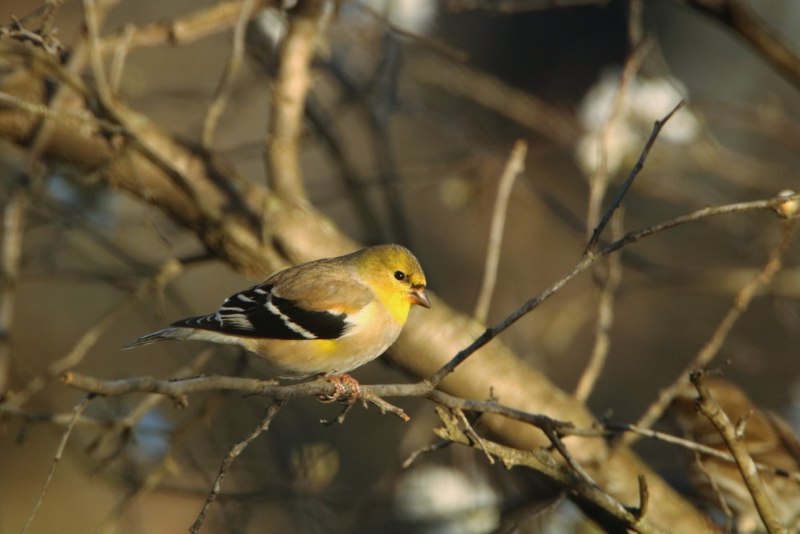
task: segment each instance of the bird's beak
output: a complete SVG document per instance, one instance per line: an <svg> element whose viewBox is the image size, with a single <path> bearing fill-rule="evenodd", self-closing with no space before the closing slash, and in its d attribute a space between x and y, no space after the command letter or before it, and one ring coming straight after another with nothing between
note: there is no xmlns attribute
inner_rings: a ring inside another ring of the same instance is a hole
<svg viewBox="0 0 800 534"><path fill-rule="evenodd" d="M411 290L410 294L410 298L412 302L418 305L422 306L426 308L431 308L431 303L427 295L424 287L418 287Z"/></svg>

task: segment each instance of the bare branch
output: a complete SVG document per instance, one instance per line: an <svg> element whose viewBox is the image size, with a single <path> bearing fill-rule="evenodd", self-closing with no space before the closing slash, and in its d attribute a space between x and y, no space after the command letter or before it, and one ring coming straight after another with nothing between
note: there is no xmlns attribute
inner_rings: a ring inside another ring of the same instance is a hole
<svg viewBox="0 0 800 534"><path fill-rule="evenodd" d="M458 420L453 414L437 408L437 412L444 426L435 430L437 435L453 442L480 449L500 459L506 467L523 466L531 468L553 481L560 487L566 488L580 498L593 504L635 532L646 533L662 532L643 517L638 517L610 495L578 475L571 469L557 462L544 449L521 450L501 445L483 438L478 443L459 427Z"/></svg>
<svg viewBox="0 0 800 534"><path fill-rule="evenodd" d="M650 150L663 127L667 122L683 105L683 101L681 101L662 119L655 122L651 133L643 149L637 162L634 166L611 204L594 230L585 249L585 253L592 253L596 247L602 233L614 213L619 207L628 190L639 173L643 168Z"/></svg>
<svg viewBox="0 0 800 534"><path fill-rule="evenodd" d="M788 532L778 516L765 490L763 482L758 474L758 470L744 443L737 435L737 431L725 413L714 399L708 387L703 382L703 372L694 371L690 378L699 395L696 405L699 411L709 419L719 432L735 459L744 481L752 497L761 518L770 534L782 534Z"/></svg>
<svg viewBox="0 0 800 534"><path fill-rule="evenodd" d="M0 244L0 400L4 397L7 390L11 364L10 340L14 318L19 272L22 256L23 237L28 203L28 192L17 185L10 194L2 209L2 240Z"/></svg>
<svg viewBox="0 0 800 534"><path fill-rule="evenodd" d="M782 257L788 249L792 240L796 220L791 219L784 222L781 240L771 252L767 261L761 270L741 288L735 297L732 306L716 328L711 337L673 383L659 393L658 397L648 408L636 424L639 428L648 428L660 419L666 409L678 393L688 385L688 378L691 370L706 368L717 354L735 324L748 308L750 303L760 289L769 284L782 266ZM622 441L628 445L637 439L632 435L626 435Z"/></svg>
<svg viewBox="0 0 800 534"><path fill-rule="evenodd" d="M317 43L330 15L323 0L301 0L292 12L287 33L283 41L277 78L274 86L269 128L265 143L267 158L266 164L273 189L279 197L301 204L308 203L300 164L299 142L302 131L306 98L311 86L311 64L315 54Z"/></svg>
<svg viewBox="0 0 800 534"><path fill-rule="evenodd" d="M279 401L272 404L267 408L267 412L260 425L253 430L246 438L233 446L224 458L217 476L199 514L194 522L189 529L192 534L198 533L202 527L211 504L216 500L220 493L222 482L228 470L237 457L241 454L248 445L264 432L267 431L273 419L283 404Z"/></svg>
<svg viewBox="0 0 800 534"><path fill-rule="evenodd" d="M519 139L514 146L498 183L498 189L493 212L484 270L484 275L474 315L479 322L486 322L497 276L497 272L507 211L508 202L516 177L524 171L524 165L527 152L527 143Z"/></svg>
<svg viewBox="0 0 800 534"><path fill-rule="evenodd" d="M93 396L91 394L84 397L73 409L72 417L63 434L44 484L31 513L22 529L22 534L28 531L39 509L43 503L46 494L52 481L55 471L57 465L61 459L68 440L76 423Z"/></svg>
<svg viewBox="0 0 800 534"><path fill-rule="evenodd" d="M800 59L777 34L775 30L767 26L747 3L736 0L680 0L692 8L716 20L737 34L759 53L764 60L770 64L791 83L796 86L800 85Z"/></svg>
<svg viewBox="0 0 800 534"><path fill-rule="evenodd" d="M121 46L128 50L169 45L181 46L203 39L226 30L234 26L239 18L243 4L248 0L230 0L217 3L184 16L165 21L143 26L130 28L124 28L117 33L104 38L102 42L102 51L104 55L114 53ZM262 6L264 1L259 1L257 5Z"/></svg>
<svg viewBox="0 0 800 534"><path fill-rule="evenodd" d="M256 0L243 0L240 13L235 25L233 35L232 49L217 87L212 101L208 108L203 127L201 141L203 146L207 149L211 147L215 128L227 104L232 88L232 84L241 67L244 60L245 44L245 35L247 24L254 12Z"/></svg>

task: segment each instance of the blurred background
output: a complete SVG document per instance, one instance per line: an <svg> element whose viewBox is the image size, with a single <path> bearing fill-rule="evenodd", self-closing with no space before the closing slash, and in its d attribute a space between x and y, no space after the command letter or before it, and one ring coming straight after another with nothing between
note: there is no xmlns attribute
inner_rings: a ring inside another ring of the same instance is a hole
<svg viewBox="0 0 800 534"><path fill-rule="evenodd" d="M683 99L687 103L668 123L624 203L624 230L635 230L703 207L771 197L797 187L800 139L798 80L787 80L730 30L677 1L595 2L365 0L337 5L326 41L319 43L301 162L312 203L363 244L394 241L410 246L425 267L431 289L453 306L471 315L480 289L498 181L516 139L529 143L525 169L514 184L508 207L496 289L487 318L490 325L559 279L579 260L585 246L590 177L601 168L597 143L619 91L625 60L635 54L607 140L606 168L612 196L639 156L653 125ZM255 283L212 259L195 259L159 296L137 299L131 295L169 259L203 256L203 244L153 207L104 186L95 178L52 169L32 198L25 228L6 389L31 393L23 407L27 415L0 414L0 532L19 532L39 495L65 428L31 415L69 414L82 395L53 381L34 381L89 334L96 335L75 370L103 378L211 373L261 376L246 354L191 344L164 344L121 353L123 343L184 316L210 312L234 291ZM413 418L407 425L371 410L353 409L344 425L318 424L337 415L337 408L306 399L291 403L233 465L205 532L374 532L578 532L581 516L524 473L488 465L483 456L454 446L421 456L408 470L400 465L413 451L437 441L431 430L438 424L431 403L405 399L398 402ZM247 435L262 417L265 400L231 393L193 395L186 409L134 395L92 401L85 414L103 421L133 413L139 419L131 431L116 432L91 424L77 425L30 532L180 532L193 521L229 447ZM624 248L607 363L587 404L596 415L632 423L707 341L741 287L761 268L781 237L781 220L764 212L728 215L677 228ZM772 286L758 298L732 331L715 363L759 404L800 423L800 285L797 247L792 247ZM231 49L231 31L222 31L184 45L130 49L119 77L119 98L175 135L199 143L206 113ZM263 149L275 55L285 17L275 9L261 12L248 27L247 55L209 148L249 180L266 184ZM593 347L597 292L591 275L585 274L501 336L516 352L567 391L573 391ZM185 16L213 5L212 1L110 2L102 35ZM753 3L758 15L794 51L800 50L800 5L788 0ZM644 440L636 450L677 486L684 489L679 450ZM82 29L82 3L68 0L55 12L58 37L68 50ZM415 379L380 359L353 373L364 383L404 382ZM0 148L1 196L25 154L3 141ZM37 6L27 1L3 0L2 23L29 16ZM634 49L630 43L640 32L647 44Z"/></svg>

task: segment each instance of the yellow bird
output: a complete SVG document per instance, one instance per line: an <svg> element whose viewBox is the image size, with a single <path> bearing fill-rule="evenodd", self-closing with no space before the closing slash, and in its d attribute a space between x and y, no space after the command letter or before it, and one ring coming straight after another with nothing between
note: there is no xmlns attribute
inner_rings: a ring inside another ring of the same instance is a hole
<svg viewBox="0 0 800 534"><path fill-rule="evenodd" d="M399 245L389 244L370 247L339 257L318 260L291 267L274 274L262 283L231 296L212 314L178 320L166 328L131 341L125 345L125 349L164 340L195 340L238 345L257 355L267 363L277 377L300 378L315 375L331 376L346 373L380 356L398 337L414 304L430 308L430 302L426 292L426 278L416 257L407 249Z"/></svg>

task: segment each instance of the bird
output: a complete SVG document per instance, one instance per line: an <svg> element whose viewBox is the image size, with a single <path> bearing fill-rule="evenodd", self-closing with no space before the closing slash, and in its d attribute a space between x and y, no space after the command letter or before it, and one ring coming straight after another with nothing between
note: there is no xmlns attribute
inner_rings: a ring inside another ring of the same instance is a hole
<svg viewBox="0 0 800 534"><path fill-rule="evenodd" d="M414 304L430 309L431 303L426 290L426 278L418 260L407 248L393 243L368 247L339 257L321 259L293 266L272 274L263 282L228 297L214 313L177 320L168 327L130 341L122 349L127 349L165 340L194 340L237 345L258 356L277 378L301 379L314 376L329 377L346 377L345 382L358 383L346 373L382 355L398 337Z"/></svg>
<svg viewBox="0 0 800 534"><path fill-rule="evenodd" d="M797 476L800 472L800 442L789 424L777 415L757 407L737 385L720 377L707 377L704 381L714 398L733 423L741 422L745 447L755 462L767 466L758 473L778 517L794 533L800 526L800 483ZM712 510L731 516L738 533L765 532L764 527L749 491L735 463L699 452L687 466L687 475L700 496ZM722 452L729 452L724 440L710 421L695 409L695 400L698 396L693 386L689 385L672 401L667 413L688 439Z"/></svg>

